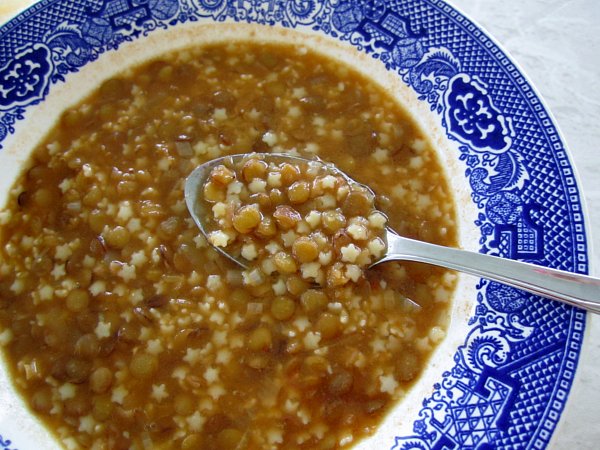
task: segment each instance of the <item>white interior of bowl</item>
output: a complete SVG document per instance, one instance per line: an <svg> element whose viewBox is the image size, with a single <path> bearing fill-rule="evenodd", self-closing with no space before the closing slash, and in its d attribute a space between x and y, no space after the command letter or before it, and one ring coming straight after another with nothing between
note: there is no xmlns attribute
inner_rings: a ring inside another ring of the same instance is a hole
<svg viewBox="0 0 600 450"><path fill-rule="evenodd" d="M359 52L349 44L340 42L308 30L299 38L299 31L280 28L238 23L209 23L197 22L180 25L173 28L153 32L148 36L122 45L118 51L110 51L102 55L98 60L83 67L80 72L68 75L66 83L54 85L46 100L26 111L26 118L15 125L16 133L8 137L0 154L0 166L4 170L0 182L0 205L5 205L9 191L33 149L57 121L64 109L81 101L97 88L102 81L131 67L170 51L196 45L249 39L266 42L300 43L305 47L344 61L380 84L410 112L430 138L444 168L454 197L458 216L459 246L477 252L480 231L473 225L478 213L472 201L463 166L458 160L459 151L455 143L448 140L441 124L441 118L431 111L428 104L417 99L417 94L402 81L398 75L387 71L381 62ZM451 320L446 338L435 350L428 366L416 384L390 413L374 436L359 443L356 449L369 449L377 446L390 447L393 443L393 436L413 434L412 425L422 407L422 400L432 394L433 384L442 380L442 373L453 366L453 356L459 345L463 344L468 331L467 322L473 311L476 294L474 277L460 276L451 309ZM47 431L28 411L23 400L14 391L7 370L0 370L0 401L4 405L0 410L0 432L21 448L59 448Z"/></svg>

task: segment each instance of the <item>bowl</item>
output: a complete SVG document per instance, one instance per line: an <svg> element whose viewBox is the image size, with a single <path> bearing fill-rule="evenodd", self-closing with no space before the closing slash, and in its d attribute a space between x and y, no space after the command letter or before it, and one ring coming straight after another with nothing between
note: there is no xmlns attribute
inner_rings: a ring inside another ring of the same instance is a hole
<svg viewBox="0 0 600 450"><path fill-rule="evenodd" d="M130 67L167 52L200 44L245 40L302 45L358 68L397 99L428 134L446 171L458 213L458 242L463 248L582 273L588 272L585 222L577 182L564 143L541 99L519 69L489 36L445 2L421 0L394 2L379 1L229 2L222 0L159 1L141 2L106 0L88 9L65 0L47 0L37 4L0 28L0 162L5 172L0 182L0 205L5 203L11 187L30 153L67 108L83 100L104 81ZM424 373L402 401L387 416L373 436L358 443L356 448L471 448L518 444L545 447L558 423L573 379L583 338L586 313L494 283L460 275L454 296L447 336L435 350ZM13 387L7 370L0 372L0 392L5 406L0 413L0 435L5 445L20 448L61 447L48 431L31 414Z"/></svg>

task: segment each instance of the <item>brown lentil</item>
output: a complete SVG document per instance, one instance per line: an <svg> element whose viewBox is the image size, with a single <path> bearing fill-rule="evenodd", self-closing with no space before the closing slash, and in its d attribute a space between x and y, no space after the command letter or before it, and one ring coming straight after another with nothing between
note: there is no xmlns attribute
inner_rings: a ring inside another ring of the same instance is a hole
<svg viewBox="0 0 600 450"><path fill-rule="evenodd" d="M287 320L293 316L295 309L295 302L291 298L284 296L277 296L273 301L271 308L271 312L276 319L282 321Z"/></svg>

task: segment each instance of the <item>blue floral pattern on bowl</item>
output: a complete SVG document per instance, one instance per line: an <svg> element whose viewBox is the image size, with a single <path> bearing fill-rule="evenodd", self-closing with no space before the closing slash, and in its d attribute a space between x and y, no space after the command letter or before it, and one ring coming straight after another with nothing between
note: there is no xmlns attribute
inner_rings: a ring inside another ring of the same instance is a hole
<svg viewBox="0 0 600 450"><path fill-rule="evenodd" d="M444 99L445 106L444 115L448 131L453 137L477 151L499 154L509 149L512 142L511 136L513 133L511 127L512 121L495 108L489 95L482 82L475 77L471 78L468 74L459 74L450 80Z"/></svg>
<svg viewBox="0 0 600 450"><path fill-rule="evenodd" d="M479 214L475 223L480 231L480 251L581 273L588 272L587 247L579 194L564 145L545 108L525 78L496 44L471 22L441 0L88 0L43 0L0 29L0 146L29 108L43 100L54 85L67 81L69 75L103 54L155 31L191 21L234 21L310 29L348 43L376 59L410 86L440 119L449 139L458 143L462 164ZM396 450L545 448L563 410L575 371L584 332L585 312L547 301L497 283L481 280L478 285L477 304L468 335L430 397L424 399L410 436L397 436L389 448ZM14 444L0 436L0 447L7 449ZM0 430L3 437L11 430Z"/></svg>
<svg viewBox="0 0 600 450"><path fill-rule="evenodd" d="M10 109L16 106L21 106L29 104L33 101L42 99L46 92L49 77L52 67L52 63L50 59L50 53L45 46L35 45L25 49L0 69L0 109Z"/></svg>

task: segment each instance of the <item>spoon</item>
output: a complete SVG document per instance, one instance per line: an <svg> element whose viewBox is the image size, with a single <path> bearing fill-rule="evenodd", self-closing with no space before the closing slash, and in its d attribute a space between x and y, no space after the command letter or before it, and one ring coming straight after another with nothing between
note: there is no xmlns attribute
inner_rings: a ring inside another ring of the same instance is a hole
<svg viewBox="0 0 600 450"><path fill-rule="evenodd" d="M596 313L600 313L600 279L593 277L545 267L532 264L469 251L432 244L398 235L395 231L387 226L384 240L388 243L385 255L370 266L393 260L413 261L430 264L466 273L498 282L538 295L563 302ZM201 189L213 168L227 160L234 163L246 157L246 153L214 159L195 168L187 178L185 184L185 199L189 212L202 233L207 236L202 218L206 216L200 196ZM276 162L313 161L296 156L273 153L265 156ZM317 160L327 166L329 170L342 176L351 183L360 184L333 165ZM245 268L246 264L219 247L213 247L220 253Z"/></svg>

